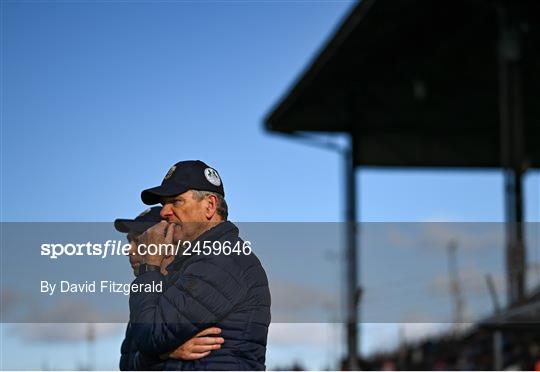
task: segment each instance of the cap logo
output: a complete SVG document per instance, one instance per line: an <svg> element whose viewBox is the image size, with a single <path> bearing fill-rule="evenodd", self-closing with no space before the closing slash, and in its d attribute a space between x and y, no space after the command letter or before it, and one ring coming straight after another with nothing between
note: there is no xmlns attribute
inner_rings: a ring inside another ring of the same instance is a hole
<svg viewBox="0 0 540 372"><path fill-rule="evenodd" d="M211 168L206 168L204 172L206 179L212 184L216 186L220 186L221 185L221 181L217 171Z"/></svg>
<svg viewBox="0 0 540 372"><path fill-rule="evenodd" d="M164 179L165 180L169 179L173 174L176 168L176 167L174 164L169 170L165 176Z"/></svg>

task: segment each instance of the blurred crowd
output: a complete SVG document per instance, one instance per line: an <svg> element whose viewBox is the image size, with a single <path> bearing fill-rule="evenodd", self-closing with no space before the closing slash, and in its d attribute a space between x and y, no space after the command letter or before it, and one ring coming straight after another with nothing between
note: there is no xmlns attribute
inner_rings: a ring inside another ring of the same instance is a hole
<svg viewBox="0 0 540 372"><path fill-rule="evenodd" d="M540 331L537 326L531 327L524 326L516 329L507 329L499 331L501 336L500 348L496 348L495 329L475 328L463 334L446 334L411 343L404 344L394 351L375 354L363 361L362 366L364 370L497 370L496 360L500 357L500 368L504 370L525 370L540 371ZM496 355L498 349L500 354Z"/></svg>

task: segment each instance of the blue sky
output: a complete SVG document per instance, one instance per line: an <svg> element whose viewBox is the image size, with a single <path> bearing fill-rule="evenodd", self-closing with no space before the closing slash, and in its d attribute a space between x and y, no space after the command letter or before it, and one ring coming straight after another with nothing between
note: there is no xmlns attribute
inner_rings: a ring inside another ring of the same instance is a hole
<svg viewBox="0 0 540 372"><path fill-rule="evenodd" d="M2 5L1 221L111 221L115 218L135 216L144 208L139 197L141 189L158 184L170 166L181 159L201 159L218 169L224 181L232 221L342 221L344 209L341 176L341 160L337 154L265 133L261 120L287 89L353 4L347 1L234 2L112 1L2 1ZM503 221L502 173L494 171L408 171L362 170L358 171L359 213L361 221ZM540 175L536 171L525 178L526 220L540 221ZM106 357L101 368L113 368L121 333L104 340L98 347ZM82 352L82 345L36 345L35 353ZM289 347L276 346L268 357L274 364L294 358ZM13 341L4 347L22 363L22 344ZM76 361L68 358L61 364L52 364L50 368L75 368ZM27 368L40 368L43 359L36 358ZM9 364L9 368L25 368L24 364ZM326 353L317 363L326 363Z"/></svg>

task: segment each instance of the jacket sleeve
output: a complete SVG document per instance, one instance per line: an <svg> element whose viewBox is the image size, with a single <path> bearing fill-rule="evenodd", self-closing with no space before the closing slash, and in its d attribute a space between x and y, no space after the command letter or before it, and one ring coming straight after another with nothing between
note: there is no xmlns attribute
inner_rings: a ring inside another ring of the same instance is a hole
<svg viewBox="0 0 540 372"><path fill-rule="evenodd" d="M130 347L132 341L129 336L130 334L130 324L128 323L126 330L124 339L121 346L121 356L119 365L119 369L122 371L132 370L132 365L131 361L133 357L133 353Z"/></svg>
<svg viewBox="0 0 540 372"><path fill-rule="evenodd" d="M151 356L145 355L139 352L136 347L135 341L133 337L133 328L130 322L128 324L124 339L121 346L121 356L119 366L120 371L129 371L150 370L158 368L164 363L162 360L155 356Z"/></svg>
<svg viewBox="0 0 540 372"><path fill-rule="evenodd" d="M183 272L163 293L139 292L132 293L130 299L130 318L138 350L143 353L155 355L172 351L182 344L201 330L220 321L238 305L246 295L247 289L240 277L240 272L233 260L228 256L205 256L192 258ZM164 282L164 278L161 273L152 271L143 274L136 278L134 283L139 284Z"/></svg>

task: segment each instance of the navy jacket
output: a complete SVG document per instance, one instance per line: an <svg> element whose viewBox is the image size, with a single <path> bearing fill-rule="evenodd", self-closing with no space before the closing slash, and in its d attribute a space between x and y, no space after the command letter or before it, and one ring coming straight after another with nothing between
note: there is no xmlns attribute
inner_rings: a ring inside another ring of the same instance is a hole
<svg viewBox="0 0 540 372"><path fill-rule="evenodd" d="M126 330L124 339L121 346L121 356L120 360L119 367L121 371L132 370L131 361L133 354L136 350L134 344L132 347L132 340L130 336L130 323L128 323Z"/></svg>
<svg viewBox="0 0 540 372"><path fill-rule="evenodd" d="M167 269L169 273L166 279L161 273L153 271L142 274L133 281L137 284L167 282L162 293L139 293L135 292L130 295L130 336L134 341L137 350L132 367L136 369L193 370L264 370L267 336L270 319L270 295L266 273L254 252L248 255L235 253L214 255L194 254L185 257L180 251L175 260ZM202 330L212 325L222 328L221 336L225 341L221 349L212 351L207 357L194 361L160 360L159 355L173 350ZM202 248L205 241L213 242L217 241L235 246L236 242L244 243L239 237L238 228L230 222L224 221L201 235L197 240Z"/></svg>
<svg viewBox="0 0 540 372"><path fill-rule="evenodd" d="M131 323L128 323L126 330L124 339L121 346L121 356L119 366L120 371L131 371L135 369L133 365L135 355L137 351L135 341L132 336L131 327Z"/></svg>

